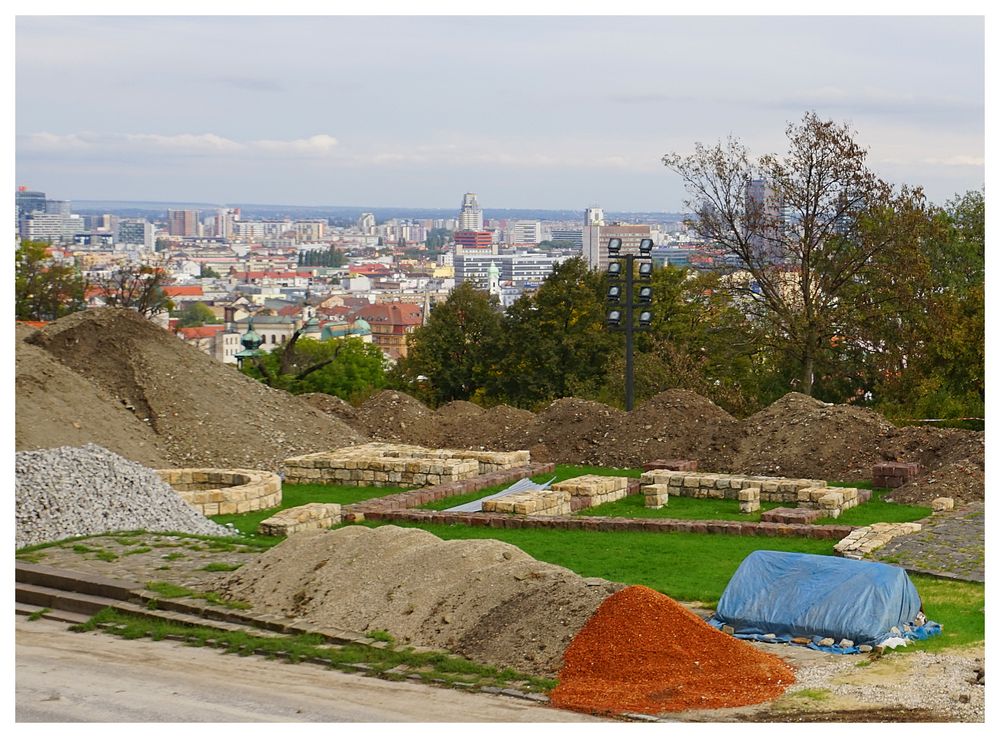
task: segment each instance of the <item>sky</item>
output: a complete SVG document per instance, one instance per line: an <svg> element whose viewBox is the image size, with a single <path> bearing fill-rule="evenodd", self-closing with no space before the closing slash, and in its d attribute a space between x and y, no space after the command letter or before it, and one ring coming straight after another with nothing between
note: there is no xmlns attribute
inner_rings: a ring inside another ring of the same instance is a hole
<svg viewBox="0 0 1000 738"><path fill-rule="evenodd" d="M458 208L464 192L477 192L482 207L681 211L686 197L679 178L662 165L661 156L736 135L757 155L785 150L785 127L808 111L853 126L875 172L894 184L920 185L937 204L984 183L984 21L982 17L822 16L421 16L214 16L98 17L52 15L15 18L15 182L58 199Z"/></svg>

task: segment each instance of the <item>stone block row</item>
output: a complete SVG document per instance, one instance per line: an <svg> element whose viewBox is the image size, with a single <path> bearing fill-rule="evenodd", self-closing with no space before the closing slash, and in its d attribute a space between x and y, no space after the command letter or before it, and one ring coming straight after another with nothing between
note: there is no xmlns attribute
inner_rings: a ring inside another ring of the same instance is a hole
<svg viewBox="0 0 1000 738"><path fill-rule="evenodd" d="M238 469L183 468L155 470L161 479L177 491L182 498L206 516L215 515L240 514L278 506L282 500L281 477L269 471Z"/></svg>
<svg viewBox="0 0 1000 738"><path fill-rule="evenodd" d="M552 489L534 490L506 495L502 497L483 501L482 508L484 512L530 515L568 515L571 511L570 500L571 496L569 492Z"/></svg>
<svg viewBox="0 0 1000 738"><path fill-rule="evenodd" d="M307 530L320 529L326 529L341 523L341 506L336 503L309 503L304 505L286 509L266 519L259 524L258 531L261 535L278 536L287 536Z"/></svg>
<svg viewBox="0 0 1000 738"><path fill-rule="evenodd" d="M607 476L589 474L558 482L552 485L552 490L568 492L571 497L571 509L575 511L619 500L629 494L629 479L625 477Z"/></svg>
<svg viewBox="0 0 1000 738"><path fill-rule="evenodd" d="M896 488L916 478L921 473L921 465L916 462L885 462L873 465L872 478L872 483L874 487Z"/></svg>
<svg viewBox="0 0 1000 738"><path fill-rule="evenodd" d="M670 494L677 496L739 500L739 490L757 487L760 491L760 500L771 502L797 502L797 494L799 489L810 487L825 486L825 480L805 479L789 479L778 477L735 475L730 474L678 472L669 470L655 469L643 473L640 478L642 486L653 484L667 485L670 489Z"/></svg>
<svg viewBox="0 0 1000 738"><path fill-rule="evenodd" d="M895 537L919 532L922 527L919 523L911 522L904 523L878 523L855 529L833 546L835 553L848 558L861 559L867 554L883 546Z"/></svg>
<svg viewBox="0 0 1000 738"><path fill-rule="evenodd" d="M643 471L660 470L667 470L692 472L697 471L698 464L698 460L682 459L659 459L645 463L643 466Z"/></svg>
<svg viewBox="0 0 1000 738"><path fill-rule="evenodd" d="M767 522L801 524L810 524L824 516L824 512L819 509L814 509L799 507L794 508L780 507L761 513L761 522Z"/></svg>
<svg viewBox="0 0 1000 738"><path fill-rule="evenodd" d="M843 512L869 500L872 491L854 488L832 487L823 486L801 488L797 493L797 502L799 507L803 508L820 510L823 516L837 518Z"/></svg>
<svg viewBox="0 0 1000 738"><path fill-rule="evenodd" d="M504 451L429 448L410 444L396 444L381 442L372 442L367 444L343 448L342 450L346 456L380 456L390 458L404 457L414 459L452 459L475 460L479 465L479 473L484 474L507 469L522 467L530 463L530 452L526 450Z"/></svg>

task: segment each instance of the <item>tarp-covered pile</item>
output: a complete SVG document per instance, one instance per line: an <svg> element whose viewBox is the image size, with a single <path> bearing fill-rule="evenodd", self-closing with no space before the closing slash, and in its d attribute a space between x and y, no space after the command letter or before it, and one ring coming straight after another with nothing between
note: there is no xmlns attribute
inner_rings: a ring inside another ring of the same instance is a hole
<svg viewBox="0 0 1000 738"><path fill-rule="evenodd" d="M862 645L876 646L892 638L924 639L941 632L941 626L923 619L921 600L915 587L903 569L885 564L826 556L769 551L754 551L744 560L728 584L719 602L716 614L709 622L716 627L730 626L738 638L782 642L806 638L810 647L842 653L854 653Z"/></svg>

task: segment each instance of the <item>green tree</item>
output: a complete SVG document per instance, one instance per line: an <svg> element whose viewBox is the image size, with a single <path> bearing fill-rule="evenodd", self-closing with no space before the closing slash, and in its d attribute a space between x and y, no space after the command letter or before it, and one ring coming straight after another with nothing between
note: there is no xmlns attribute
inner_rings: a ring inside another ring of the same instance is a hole
<svg viewBox="0 0 1000 738"><path fill-rule="evenodd" d="M15 317L20 320L54 320L67 314L83 309L85 305L86 282L75 267L54 263L47 253L48 245L40 242L24 241L17 246L15 254Z"/></svg>
<svg viewBox="0 0 1000 738"><path fill-rule="evenodd" d="M428 233L425 241L426 245L429 250L440 250L451 241L452 231L444 228L432 228Z"/></svg>
<svg viewBox="0 0 1000 738"><path fill-rule="evenodd" d="M165 261L155 265L131 265L118 267L111 275L98 280L97 284L101 291L101 296L108 307L120 307L133 309L147 317L173 309L173 303L163 288L172 282Z"/></svg>
<svg viewBox="0 0 1000 738"><path fill-rule="evenodd" d="M350 401L384 386L386 380L384 356L380 349L357 338L349 338L323 341L299 337L293 345L290 340L284 347L265 354L254 361L244 363L243 372L272 386L297 394L317 392L335 395L345 400Z"/></svg>
<svg viewBox="0 0 1000 738"><path fill-rule="evenodd" d="M203 278L221 278L220 274L210 266L206 265L202 265L200 277Z"/></svg>
<svg viewBox="0 0 1000 738"><path fill-rule="evenodd" d="M200 302L193 302L186 305L178 314L178 327L198 327L207 324L218 324L222 322L208 306Z"/></svg>
<svg viewBox="0 0 1000 738"><path fill-rule="evenodd" d="M487 382L487 394L493 398L524 407L532 407L553 399L579 394L603 378L610 352L620 345L620 337L609 333L604 327L605 314L603 276L590 270L582 259L575 258L559 264L534 294L522 296L508 310L504 317L494 365Z"/></svg>
<svg viewBox="0 0 1000 738"><path fill-rule="evenodd" d="M747 278L731 280L729 289L743 298L747 310L769 329L766 334L778 350L794 357L799 371L799 391L812 395L817 363L827 358L832 342L865 304L851 301L851 284L864 278L876 255L889 255L904 242L901 234L890 228L877 227L887 212L912 210L921 193L904 188L898 195L866 166L867 152L855 142L851 128L820 119L815 113L806 113L801 122L787 126L788 151L784 156L766 155L752 161L745 147L735 138L709 148L697 143L694 155L667 154L663 160L666 166L680 175L692 199L685 204L697 214L692 223L698 234L736 258Z"/></svg>
<svg viewBox="0 0 1000 738"><path fill-rule="evenodd" d="M398 361L394 376L402 388L413 391L434 405L456 400L467 400L485 385L492 363L492 352L499 337L501 320L496 300L485 292L477 289L469 282L464 282L453 290L446 301L436 306L431 312L425 325L417 329L408 339L407 357ZM428 377L426 386L418 377Z"/></svg>

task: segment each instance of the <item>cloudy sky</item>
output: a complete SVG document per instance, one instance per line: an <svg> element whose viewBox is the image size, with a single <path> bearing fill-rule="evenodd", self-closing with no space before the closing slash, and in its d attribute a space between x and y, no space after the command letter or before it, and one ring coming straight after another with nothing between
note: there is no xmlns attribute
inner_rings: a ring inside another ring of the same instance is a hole
<svg viewBox="0 0 1000 738"><path fill-rule="evenodd" d="M463 192L476 191L485 207L583 208L594 203L613 210L681 210L684 194L678 179L660 164L661 155L735 134L757 154L783 150L785 125L809 110L853 125L874 169L891 182L922 185L936 203L984 183L984 22L977 17L272 17L21 17L16 20L16 181L56 198L458 208Z"/></svg>

